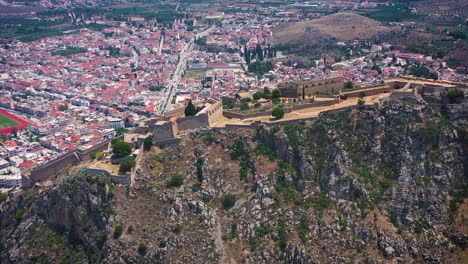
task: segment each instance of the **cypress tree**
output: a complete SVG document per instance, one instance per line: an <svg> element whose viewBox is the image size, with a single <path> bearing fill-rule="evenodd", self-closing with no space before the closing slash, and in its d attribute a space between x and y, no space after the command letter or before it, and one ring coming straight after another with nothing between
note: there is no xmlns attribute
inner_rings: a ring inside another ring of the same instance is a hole
<svg viewBox="0 0 468 264"><path fill-rule="evenodd" d="M261 47L260 44L257 44L256 49L256 51L258 58L259 61L263 61L263 52Z"/></svg>
<svg viewBox="0 0 468 264"><path fill-rule="evenodd" d="M196 113L196 109L191 100L190 100L186 107L184 112L185 114L185 116L194 116Z"/></svg>

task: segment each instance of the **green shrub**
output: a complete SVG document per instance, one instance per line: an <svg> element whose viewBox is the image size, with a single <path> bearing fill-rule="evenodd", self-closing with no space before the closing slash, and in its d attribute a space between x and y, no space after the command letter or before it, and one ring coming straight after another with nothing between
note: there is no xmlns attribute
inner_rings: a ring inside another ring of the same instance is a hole
<svg viewBox="0 0 468 264"><path fill-rule="evenodd" d="M366 168L360 168L354 167L350 169L352 171L358 175L363 181L366 184L373 184L377 182L377 175L374 174Z"/></svg>
<svg viewBox="0 0 468 264"><path fill-rule="evenodd" d="M96 153L95 158L98 160L102 160L104 158L104 154L101 150L100 152Z"/></svg>
<svg viewBox="0 0 468 264"><path fill-rule="evenodd" d="M240 174L240 178L241 180L242 181L246 182L248 177L248 170L246 162L241 162Z"/></svg>
<svg viewBox="0 0 468 264"><path fill-rule="evenodd" d="M418 128L416 131L417 136L422 139L425 144L434 146L437 145L438 139L439 130L436 124L432 122L425 127Z"/></svg>
<svg viewBox="0 0 468 264"><path fill-rule="evenodd" d="M450 200L449 205L449 216L453 219L455 216L457 212L460 205L461 204L463 203L463 197L459 194L457 194Z"/></svg>
<svg viewBox="0 0 468 264"><path fill-rule="evenodd" d="M210 143L214 142L215 138L213 135L214 134L210 132L206 134L204 138L204 141L208 144L212 144Z"/></svg>
<svg viewBox="0 0 468 264"><path fill-rule="evenodd" d="M231 158L232 160L236 160L243 156L245 153L246 152L245 147L244 141L243 139L239 137L238 139L237 137L232 147Z"/></svg>
<svg viewBox="0 0 468 264"><path fill-rule="evenodd" d="M271 93L272 99L276 99L281 97L281 90L277 88L273 89Z"/></svg>
<svg viewBox="0 0 468 264"><path fill-rule="evenodd" d="M278 119L280 119L285 116L284 107L283 105L278 105L273 109L272 114L272 116Z"/></svg>
<svg viewBox="0 0 468 264"><path fill-rule="evenodd" d="M138 253L142 256L146 255L147 251L147 246L145 244L141 243L138 248Z"/></svg>
<svg viewBox="0 0 468 264"><path fill-rule="evenodd" d="M116 239L117 239L122 235L123 231L123 226L119 224L117 224L114 229L113 237Z"/></svg>
<svg viewBox="0 0 468 264"><path fill-rule="evenodd" d="M390 169L386 167L384 167L381 169L383 174L385 178L390 180L394 180L398 179L398 175L393 171Z"/></svg>
<svg viewBox="0 0 468 264"><path fill-rule="evenodd" d="M151 136L149 136L145 138L144 141L144 150L147 151L151 150L151 148L153 144L153 137Z"/></svg>
<svg viewBox="0 0 468 264"><path fill-rule="evenodd" d="M301 215L300 222L298 228L298 234L300 238L303 242L306 242L306 235L309 229L309 223L307 218L303 215L302 217Z"/></svg>
<svg viewBox="0 0 468 264"><path fill-rule="evenodd" d="M358 100L358 108L361 109L363 108L365 104L365 100L364 100L360 98Z"/></svg>
<svg viewBox="0 0 468 264"><path fill-rule="evenodd" d="M268 156L269 160L273 161L275 157L274 151L267 145L260 143L259 143L256 148L255 151L257 154L258 155L264 155Z"/></svg>
<svg viewBox="0 0 468 264"><path fill-rule="evenodd" d="M280 219L278 222L278 231L277 229L278 235L278 244L280 248L280 249L284 251L287 245L287 235L285 223L283 219Z"/></svg>
<svg viewBox="0 0 468 264"><path fill-rule="evenodd" d="M163 162L167 159L166 158L165 156L166 155L160 154L156 156L157 161L162 163Z"/></svg>
<svg viewBox="0 0 468 264"><path fill-rule="evenodd" d="M325 192L320 192L317 198L316 203L316 208L320 209L318 210L323 210L328 208L330 203L329 200L329 198L327 197Z"/></svg>
<svg viewBox="0 0 468 264"><path fill-rule="evenodd" d="M133 226L129 226L127 229L127 233L129 234L133 233L134 230Z"/></svg>
<svg viewBox="0 0 468 264"><path fill-rule="evenodd" d="M224 196L222 203L224 210L228 210L232 208L235 204L237 199L235 195L231 194L228 194Z"/></svg>
<svg viewBox="0 0 468 264"><path fill-rule="evenodd" d="M166 241L165 240L161 240L159 243L159 247L161 248L165 248L166 246Z"/></svg>
<svg viewBox="0 0 468 264"><path fill-rule="evenodd" d="M260 225L261 226L257 228L256 233L258 237L263 237L267 236L270 232L270 226L267 224L263 223Z"/></svg>
<svg viewBox="0 0 468 264"><path fill-rule="evenodd" d="M400 227L398 216L398 214L394 212L391 212L389 218L390 218L390 222L394 225L393 226L397 228Z"/></svg>
<svg viewBox="0 0 468 264"><path fill-rule="evenodd" d="M127 156L131 154L131 149L132 151L130 144L127 143L123 141L117 141L112 144L113 151L113 155L117 158L119 158Z"/></svg>
<svg viewBox="0 0 468 264"><path fill-rule="evenodd" d="M201 157L197 159L196 166L196 170L197 178L199 182L203 182L204 177L203 172L204 158Z"/></svg>
<svg viewBox="0 0 468 264"><path fill-rule="evenodd" d="M181 233L182 229L181 231L181 227L182 226L178 225L173 229L173 233L177 235Z"/></svg>
<svg viewBox="0 0 468 264"><path fill-rule="evenodd" d="M240 109L241 111L245 111L250 109L249 104L246 102L242 102Z"/></svg>
<svg viewBox="0 0 468 264"><path fill-rule="evenodd" d="M16 213L15 218L17 222L19 222L23 221L25 216L26 211L25 209L21 209Z"/></svg>
<svg viewBox="0 0 468 264"><path fill-rule="evenodd" d="M415 225L414 230L417 234L421 234L422 233L424 229L422 224L420 222L416 222Z"/></svg>
<svg viewBox="0 0 468 264"><path fill-rule="evenodd" d="M452 89L448 91L447 96L449 103L452 104L461 103L464 97L464 92L458 89Z"/></svg>
<svg viewBox="0 0 468 264"><path fill-rule="evenodd" d="M233 223L232 225L231 223L231 230L230 234L231 232L231 237L234 238L238 236L238 234L237 225Z"/></svg>
<svg viewBox="0 0 468 264"><path fill-rule="evenodd" d="M120 160L120 165L119 172L120 174L124 174L130 171L131 171L132 168L136 166L136 162L134 157L128 156L126 156Z"/></svg>
<svg viewBox="0 0 468 264"><path fill-rule="evenodd" d="M345 82L344 87L344 89L353 89L354 88L354 84L350 81L346 81L348 82Z"/></svg>
<svg viewBox="0 0 468 264"><path fill-rule="evenodd" d="M8 193L0 193L0 203L6 201L8 198Z"/></svg>
<svg viewBox="0 0 468 264"><path fill-rule="evenodd" d="M167 183L167 188L178 187L182 186L184 181L183 177L181 175L177 175L177 174L171 177Z"/></svg>

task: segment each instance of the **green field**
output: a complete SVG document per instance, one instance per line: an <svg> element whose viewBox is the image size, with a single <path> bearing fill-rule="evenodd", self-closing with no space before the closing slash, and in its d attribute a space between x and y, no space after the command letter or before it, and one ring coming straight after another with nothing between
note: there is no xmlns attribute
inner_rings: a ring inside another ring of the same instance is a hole
<svg viewBox="0 0 468 264"><path fill-rule="evenodd" d="M412 14L408 6L409 5L401 4L397 4L392 6L382 6L364 13L362 15L366 16L372 19L382 22L394 22L411 21L415 21L421 17L413 13Z"/></svg>
<svg viewBox="0 0 468 264"><path fill-rule="evenodd" d="M0 114L0 129L2 129L18 125L20 124L16 121L6 116Z"/></svg>
<svg viewBox="0 0 468 264"><path fill-rule="evenodd" d="M198 80L202 80L205 76L206 72L204 71L195 70L193 71L187 71L186 75L185 73L185 78Z"/></svg>
<svg viewBox="0 0 468 264"><path fill-rule="evenodd" d="M72 55L82 53L87 51L85 50L80 48L68 47L67 46L66 50L61 50L55 51L50 54L54 55L58 55L67 57Z"/></svg>

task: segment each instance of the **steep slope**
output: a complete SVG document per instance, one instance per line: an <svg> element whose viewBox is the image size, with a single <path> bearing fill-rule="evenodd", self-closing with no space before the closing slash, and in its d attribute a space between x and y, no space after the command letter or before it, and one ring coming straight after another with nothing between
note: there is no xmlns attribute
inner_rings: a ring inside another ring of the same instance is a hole
<svg viewBox="0 0 468 264"><path fill-rule="evenodd" d="M64 236L62 249L76 248L80 255L70 259L99 259L101 263L334 263L364 262L375 263L391 260L403 262L439 262L462 263L466 260L467 231L464 213L468 209L466 167L468 144L466 137L468 126L466 116L448 120L438 111L417 102L393 101L380 106L326 113L313 121L272 127L260 126L255 129L221 130L201 130L187 135L178 146L152 150L146 153L132 188L122 186L89 193L87 188L69 188L70 184L63 184L38 196L37 200L26 203L24 197L2 204L1 226L11 231L2 233L2 261L25 262L25 257L18 256L16 248L30 256L40 253L33 247L23 246L35 240L25 230L23 223L37 221L58 236ZM19 226L9 222L24 203L29 208ZM112 199L112 215L97 216L91 212L108 212L91 207L108 208L108 198ZM46 254L41 258L58 263L64 254ZM63 200L74 202L72 213L65 213ZM104 234L103 243L93 243L90 234ZM104 202L95 204L97 194ZM55 197L55 192L68 194ZM85 177L89 183L93 178Z"/></svg>
<svg viewBox="0 0 468 264"><path fill-rule="evenodd" d="M457 256L463 252L458 246L466 245L466 233L453 225L457 210L466 195L467 183L463 167L466 127L466 120L449 121L437 111L412 102L394 102L382 107L325 114L315 121L271 128L262 126L255 130L242 129L234 131L201 131L188 135L179 146L148 154L130 201L121 194L117 195L118 201L126 206L117 206L118 224L138 230L117 240L111 240L107 262L119 257L126 262L149 262L156 258L162 262L222 263L323 262L374 262L386 259L398 259L404 262L444 261L450 258L459 263ZM167 188L166 184L175 174L183 177L185 183L180 187ZM229 194L235 195L237 203L226 211L224 202ZM148 245L148 254L138 254L139 244Z"/></svg>
<svg viewBox="0 0 468 264"><path fill-rule="evenodd" d="M80 173L72 178L67 178L61 185L41 193L36 190L29 190L10 202L1 205L0 230L0 263L94 263L100 260L104 252L101 251L107 236L106 225L112 211L111 201L113 196L111 186L106 180L86 175Z"/></svg>

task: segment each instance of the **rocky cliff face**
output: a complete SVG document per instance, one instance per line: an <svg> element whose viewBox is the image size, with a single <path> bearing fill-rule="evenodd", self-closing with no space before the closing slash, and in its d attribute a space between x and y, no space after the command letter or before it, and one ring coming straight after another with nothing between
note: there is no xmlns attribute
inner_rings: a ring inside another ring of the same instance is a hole
<svg viewBox="0 0 468 264"><path fill-rule="evenodd" d="M58 186L41 193L36 190L29 190L1 207L1 214L0 225L2 230L0 259L2 263L33 263L37 262L44 263L51 262L96 263L101 257L101 251L107 237L106 226L107 220L112 212L111 202L113 195L109 188L109 183L103 179L85 175L80 173L72 178L68 178Z"/></svg>
<svg viewBox="0 0 468 264"><path fill-rule="evenodd" d="M466 259L467 227L465 216L468 211L466 166L468 145L466 138L468 119L459 115L445 117L438 111L417 102L396 101L380 106L324 114L315 120L290 125L234 130L203 130L188 134L178 146L152 150L145 155L138 170L135 185L131 188L120 186L110 189L98 179L88 177L85 186L70 180L32 200L24 195L2 206L1 226L10 230L2 233L2 261L25 262L29 258L57 262L66 256L70 259L84 259L89 262L116 263L340 263L358 262L379 263L391 260L402 263L441 262L463 263ZM40 255L33 245L52 243L38 240L35 230L58 235L54 241L63 241L62 248L73 249L80 254L61 253L52 257ZM20 208L27 208L23 221L12 220Z"/></svg>
<svg viewBox="0 0 468 264"><path fill-rule="evenodd" d="M386 258L403 257L407 252L412 259L422 259L428 261L442 261L451 247L449 240L464 237L466 246L466 234L450 234L450 224L454 219L458 205L467 194L467 178L466 174L467 144L466 136L467 126L466 117L451 122L436 110L424 107L416 102L389 103L382 107L363 110L355 110L323 115L312 123L301 123L279 128L260 127L257 133L259 138L275 150L278 157L294 165L298 172L295 180L297 189L308 189L316 184L334 201L344 200L356 203L362 218L376 209L387 218L398 231L397 236L389 241L387 232L374 228L378 246Z"/></svg>

